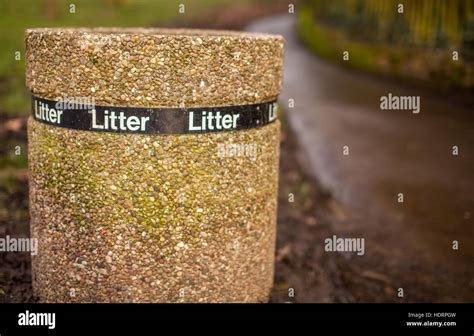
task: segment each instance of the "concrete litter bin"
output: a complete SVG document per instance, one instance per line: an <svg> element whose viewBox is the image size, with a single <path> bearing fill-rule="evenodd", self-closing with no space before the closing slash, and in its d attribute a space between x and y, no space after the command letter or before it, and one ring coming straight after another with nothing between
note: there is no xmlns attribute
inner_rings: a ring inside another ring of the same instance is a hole
<svg viewBox="0 0 474 336"><path fill-rule="evenodd" d="M39 241L39 254L33 257L33 290L42 302L263 302L268 300L273 281L275 248L280 124L276 117L276 100L282 85L283 61L283 40L280 36L222 31L147 29L102 29L31 29L26 32L27 58L27 86L31 90L33 114L28 123L30 186L31 235Z"/></svg>

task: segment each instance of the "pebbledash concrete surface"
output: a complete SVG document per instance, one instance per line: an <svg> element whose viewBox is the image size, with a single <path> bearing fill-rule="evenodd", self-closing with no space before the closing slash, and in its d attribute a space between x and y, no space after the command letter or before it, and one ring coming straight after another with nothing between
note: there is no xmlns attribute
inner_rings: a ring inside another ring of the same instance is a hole
<svg viewBox="0 0 474 336"><path fill-rule="evenodd" d="M148 29L99 29L31 29L26 32L27 60L26 82L33 95L33 115L28 121L30 189L31 235L39 240L38 255L33 257L33 290L42 302L267 302L273 282L276 223L280 125L275 115L275 102L282 87L283 61L283 38L279 36L223 31ZM94 102L85 109L58 107L57 102L76 102L82 99Z"/></svg>

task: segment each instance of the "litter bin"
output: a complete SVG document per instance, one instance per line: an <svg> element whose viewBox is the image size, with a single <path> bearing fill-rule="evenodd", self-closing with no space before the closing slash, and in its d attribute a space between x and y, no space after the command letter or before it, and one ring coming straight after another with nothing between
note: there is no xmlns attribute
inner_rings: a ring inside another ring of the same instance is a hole
<svg viewBox="0 0 474 336"><path fill-rule="evenodd" d="M38 239L39 251L32 261L34 295L44 302L267 302L273 282L276 223L280 125L276 113L276 100L282 85L283 61L283 40L281 36L223 31L150 29L101 29L31 29L26 32L27 61L26 82L32 94L32 115L28 120L31 236Z"/></svg>

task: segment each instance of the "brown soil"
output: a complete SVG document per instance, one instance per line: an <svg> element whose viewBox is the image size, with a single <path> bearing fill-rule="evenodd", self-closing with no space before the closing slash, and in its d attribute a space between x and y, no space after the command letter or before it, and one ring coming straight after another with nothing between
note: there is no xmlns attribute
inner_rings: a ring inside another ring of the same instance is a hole
<svg viewBox="0 0 474 336"><path fill-rule="evenodd" d="M328 204L331 200L311 178L305 174L303 168L297 161L302 158L296 139L284 119L282 133L278 216L278 230L275 284L271 302L329 302L345 296L334 289L341 283L336 276L336 266L321 247L321 241L330 236L329 225L331 210ZM0 226L0 236L29 236L28 201L28 183L25 169L18 169L13 172L2 174L2 182L0 186L0 203L6 205L1 209ZM31 260L28 253L0 253L0 302L33 302L31 283ZM0 139L2 143L12 138L21 143L26 144L25 118L17 120L23 124L18 131L0 130ZM294 202L289 201L291 193L294 197Z"/></svg>
<svg viewBox="0 0 474 336"><path fill-rule="evenodd" d="M334 216L344 216L329 195L325 193L315 180L306 174L303 166L305 161L295 136L286 121L283 120L282 133L278 216L278 228L275 281L271 302L343 302L352 301L351 296L344 288L341 278L337 258L324 252L322 243L324 239L331 236L330 224ZM26 168L1 168L0 176L0 236L29 236L28 199L28 185ZM28 253L0 253L0 302L34 302L31 285L31 259ZM240 29L254 19L286 9L287 3L275 1L274 7L262 4L244 5L235 5L231 8L219 9L214 13L205 17L193 18L185 23L174 22L173 25L222 29ZM11 148L14 143L26 148L26 118L13 118L3 117L1 121L0 138L1 148ZM8 152L2 151L1 156L6 156ZM290 194L294 197L293 203Z"/></svg>
<svg viewBox="0 0 474 336"><path fill-rule="evenodd" d="M4 237L7 235L18 237L19 236L24 237L29 236L28 195L28 185L27 172L25 168L5 168L0 171L0 237ZM31 277L31 259L29 253L12 253L0 252L0 302L32 302ZM26 148L26 118L9 118L1 117L0 142L2 150L0 154L2 158L7 156L9 150L13 150L14 145L19 145L23 148ZM13 125L21 124L18 127L9 128Z"/></svg>

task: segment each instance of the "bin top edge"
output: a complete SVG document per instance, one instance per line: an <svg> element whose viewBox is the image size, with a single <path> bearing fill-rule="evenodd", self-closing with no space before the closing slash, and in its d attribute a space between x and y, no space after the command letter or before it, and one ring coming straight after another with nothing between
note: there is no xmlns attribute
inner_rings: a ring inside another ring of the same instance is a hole
<svg viewBox="0 0 474 336"><path fill-rule="evenodd" d="M135 36L166 37L192 38L211 39L223 38L238 39L270 39L283 40L283 36L274 34L226 30L201 29L183 28L152 28L130 27L125 28L113 27L91 27L93 28L82 27L78 28L29 28L25 31L27 35L62 35L60 34L69 35L73 34L78 35L105 36L124 36L128 35Z"/></svg>

